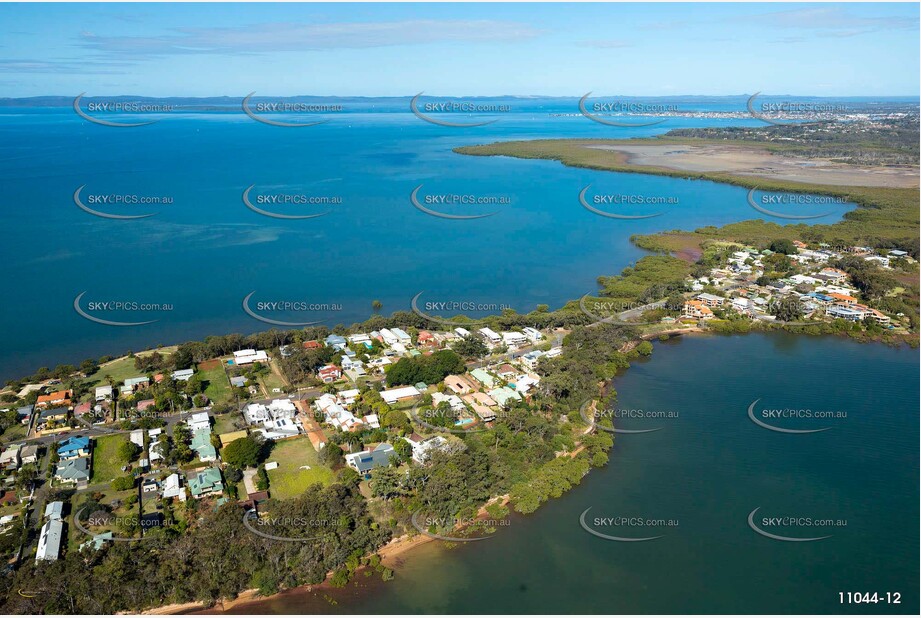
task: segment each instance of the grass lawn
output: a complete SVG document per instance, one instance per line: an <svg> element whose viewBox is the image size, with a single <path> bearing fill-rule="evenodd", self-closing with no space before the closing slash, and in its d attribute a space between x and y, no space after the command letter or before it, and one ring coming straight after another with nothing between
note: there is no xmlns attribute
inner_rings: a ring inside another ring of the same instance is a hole
<svg viewBox="0 0 921 618"><path fill-rule="evenodd" d="M222 434L230 432L238 431L246 426L241 413L237 411L232 411L227 413L213 416L215 423L212 431L217 434ZM240 427L234 426L236 421L242 426Z"/></svg>
<svg viewBox="0 0 921 618"><path fill-rule="evenodd" d="M259 381L265 389L265 391L270 397L274 395L277 396L285 392L289 386L276 374L271 369L267 372L259 377ZM280 388L280 393L273 393L273 388Z"/></svg>
<svg viewBox="0 0 921 618"><path fill-rule="evenodd" d="M111 376L117 385L121 383L128 378L140 376L144 374L135 368L135 359L130 357L123 357L106 364L100 367L97 372L87 377L86 382L91 385L98 386L106 384L105 376Z"/></svg>
<svg viewBox="0 0 921 618"><path fill-rule="evenodd" d="M127 474L120 470L124 463L118 455L119 446L129 440L128 434L118 434L95 438L92 455L92 475L91 484L111 482L114 478Z"/></svg>
<svg viewBox="0 0 921 618"><path fill-rule="evenodd" d="M0 440L3 444L26 438L28 426L20 423L16 423L10 426L0 437Z"/></svg>
<svg viewBox="0 0 921 618"><path fill-rule="evenodd" d="M200 369L199 373L202 380L206 383L205 394L212 402L225 402L230 400L231 392L231 386L228 378L221 364L215 365L211 363L206 366L208 369Z"/></svg>
<svg viewBox="0 0 921 618"><path fill-rule="evenodd" d="M328 485L334 481L334 472L319 462L318 455L306 437L300 437L277 442L267 460L269 462L276 462L280 465L276 469L268 471L270 483L269 490L273 498L286 499L294 497L302 493L311 485L317 483ZM309 470L299 468L306 465L310 466Z"/></svg>

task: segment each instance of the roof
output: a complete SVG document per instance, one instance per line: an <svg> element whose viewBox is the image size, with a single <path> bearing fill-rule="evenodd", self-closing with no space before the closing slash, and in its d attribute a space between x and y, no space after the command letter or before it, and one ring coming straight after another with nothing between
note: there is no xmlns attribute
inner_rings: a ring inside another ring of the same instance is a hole
<svg viewBox="0 0 921 618"><path fill-rule="evenodd" d="M58 466L56 471L56 475L63 480L69 480L80 481L89 479L89 459L84 457L74 459L61 462Z"/></svg>
<svg viewBox="0 0 921 618"><path fill-rule="evenodd" d="M47 504L44 513L44 517L51 519L61 519L63 512L64 505L63 501L55 501Z"/></svg>
<svg viewBox="0 0 921 618"><path fill-rule="evenodd" d="M87 449L89 449L90 441L89 437L72 437L63 441L60 445L57 451L59 454Z"/></svg>
<svg viewBox="0 0 921 618"><path fill-rule="evenodd" d="M42 395L37 398L37 403L49 403L54 401L63 400L69 399L72 395L72 391L68 390L64 390L62 391L57 391L46 395Z"/></svg>
<svg viewBox="0 0 921 618"><path fill-rule="evenodd" d="M68 412L68 408L64 407L60 407L56 408L52 408L46 409L41 412L39 416L40 419L43 419L62 415L66 416Z"/></svg>
<svg viewBox="0 0 921 618"><path fill-rule="evenodd" d="M387 443L382 443L370 451L364 451L357 453L346 454L346 458L360 473L365 474L374 468L378 467L389 466L391 457L395 454L393 447Z"/></svg>
<svg viewBox="0 0 921 618"><path fill-rule="evenodd" d="M214 467L210 467L188 478L188 484L193 497L197 497L200 495L216 490L223 490L221 474L219 469Z"/></svg>
<svg viewBox="0 0 921 618"><path fill-rule="evenodd" d="M63 524L61 520L57 519L51 519L41 528L41 532L36 555L36 560L57 560L60 553L60 547L63 534Z"/></svg>

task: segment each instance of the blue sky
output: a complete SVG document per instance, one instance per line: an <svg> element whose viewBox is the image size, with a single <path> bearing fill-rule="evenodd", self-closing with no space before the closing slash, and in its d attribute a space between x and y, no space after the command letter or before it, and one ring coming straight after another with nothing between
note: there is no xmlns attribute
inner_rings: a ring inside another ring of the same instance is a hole
<svg viewBox="0 0 921 618"><path fill-rule="evenodd" d="M423 90L432 95L581 95L588 91L611 95L729 95L755 92L828 96L865 95L919 95L919 7L918 3L714 4L113 4L0 4L0 96L71 95L86 91L90 95L202 96L260 94L407 96Z"/></svg>

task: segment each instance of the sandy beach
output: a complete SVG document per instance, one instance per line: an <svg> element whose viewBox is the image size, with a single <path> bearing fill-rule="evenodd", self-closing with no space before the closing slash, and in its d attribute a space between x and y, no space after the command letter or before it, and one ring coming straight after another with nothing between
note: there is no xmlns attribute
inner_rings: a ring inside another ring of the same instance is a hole
<svg viewBox="0 0 921 618"><path fill-rule="evenodd" d="M717 145L695 146L676 144L632 145L606 145L584 146L588 148L616 152L626 156L626 162L636 165L658 167L671 170L705 173L718 172L803 183L848 186L911 188L919 186L919 171L917 167L909 168L866 167L834 162L826 159L803 159L773 154L763 149L742 147L733 145Z"/></svg>

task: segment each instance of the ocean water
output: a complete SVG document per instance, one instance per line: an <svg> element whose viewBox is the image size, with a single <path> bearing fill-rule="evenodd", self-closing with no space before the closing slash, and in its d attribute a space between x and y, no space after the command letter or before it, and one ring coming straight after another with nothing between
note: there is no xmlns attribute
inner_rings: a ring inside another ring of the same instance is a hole
<svg viewBox="0 0 921 618"><path fill-rule="evenodd" d="M764 216L749 207L744 189L699 181L567 168L555 162L473 157L452 153L452 147L510 139L649 136L679 127L761 123L753 119L672 118L656 127L612 128L582 118L550 115L570 108L533 103L480 128L448 128L426 123L404 110L356 111L310 128L279 128L255 122L241 113L168 113L152 126L113 129L84 121L69 108L0 108L0 224L7 230L0 269L8 294L2 313L0 379L18 377L45 366L231 332L253 332L271 327L244 312L241 300L252 292L252 303L304 302L316 309L262 313L277 321L349 324L370 317L372 300L381 300L384 313L409 309L411 298L507 306L525 312L544 302L554 308L595 289L597 276L615 274L645 253L629 243L630 235L721 224ZM625 214L664 214L641 220L617 220L595 215L579 205L578 192L591 183L591 193L668 198L666 206L628 205L614 210ZM473 220L451 220L428 215L412 205L410 193L421 184L420 199L445 195L502 198L499 205L427 206L449 214L497 214ZM261 195L293 194L336 199L331 205L256 205L281 214L328 214L313 219L287 220L260 215L246 207L241 196L252 185L251 204ZM89 200L109 194L169 198L170 204L98 204ZM99 218L78 208L73 197L79 187L83 205L112 215L154 214L134 221ZM156 322L135 326L112 326L92 322L74 311L75 298L82 293L78 306L93 317L120 322ZM811 223L834 222L851 206L846 205ZM159 310L112 309L113 303L151 305ZM738 103L709 105L713 109L742 109Z"/></svg>
<svg viewBox="0 0 921 618"><path fill-rule="evenodd" d="M448 548L436 541L406 554L393 582L359 576L346 589L296 590L271 599L234 607L229 613L365 613L660 614L688 613L825 614L918 614L919 602L918 351L832 338L807 338L782 333L741 336L697 336L656 344L652 358L635 364L613 383L619 394L618 408L647 412L674 412L672 418L624 418L622 429L660 429L650 433L617 435L608 466L590 472L581 485L529 516L514 516L492 539ZM747 408L757 398L761 408L846 412L846 418L768 421L784 428L832 428L816 434L783 434L763 429L748 419ZM841 604L840 592L900 593L900 603ZM755 524L769 533L799 538L830 537L814 542L777 541L757 534L748 525L748 514L758 507ZM596 525L595 519L617 517L677 523L669 526ZM833 520L837 526L765 525L762 518ZM578 522L587 508L586 523L595 531L614 536L659 539L641 542L610 541L587 533Z"/></svg>

